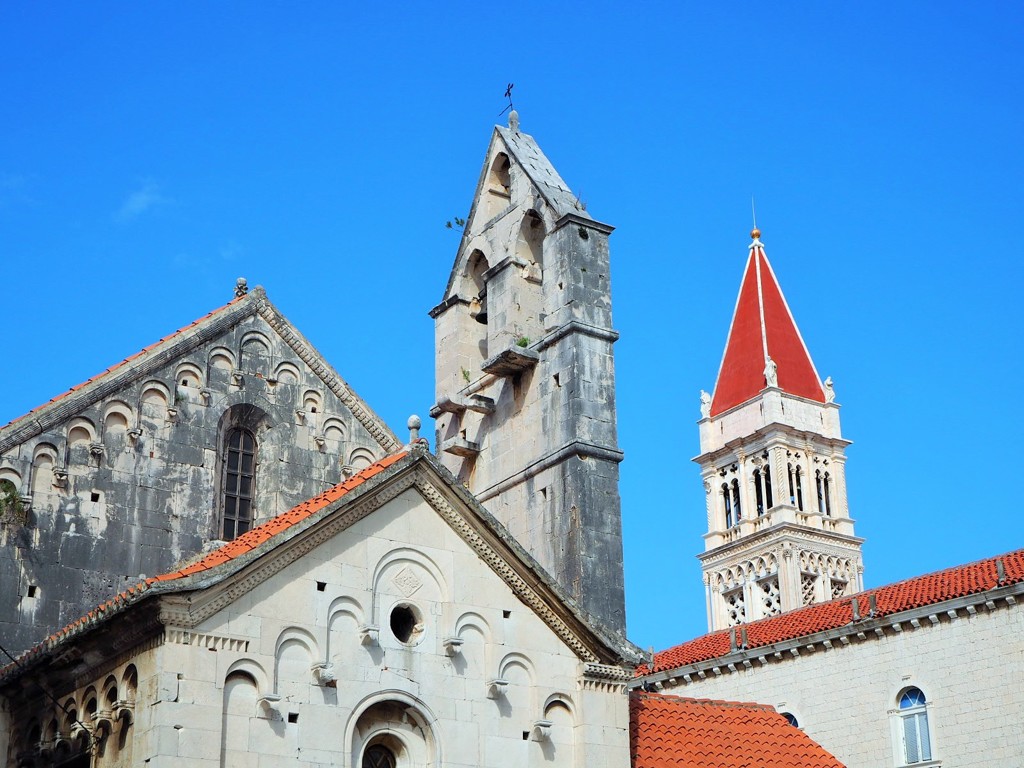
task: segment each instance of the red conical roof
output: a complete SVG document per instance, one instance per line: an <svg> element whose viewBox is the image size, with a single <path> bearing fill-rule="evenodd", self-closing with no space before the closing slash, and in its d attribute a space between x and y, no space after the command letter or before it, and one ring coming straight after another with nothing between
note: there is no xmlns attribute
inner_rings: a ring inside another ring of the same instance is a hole
<svg viewBox="0 0 1024 768"><path fill-rule="evenodd" d="M755 229L752 233L753 238L712 401L711 416L715 416L754 397L766 387L765 370L768 356L776 363L778 387L787 393L824 403L825 399L821 383L759 239L760 232Z"/></svg>

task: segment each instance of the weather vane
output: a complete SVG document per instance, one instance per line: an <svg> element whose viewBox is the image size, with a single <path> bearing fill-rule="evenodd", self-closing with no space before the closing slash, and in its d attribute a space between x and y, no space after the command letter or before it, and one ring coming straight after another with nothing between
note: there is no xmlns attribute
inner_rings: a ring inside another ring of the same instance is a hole
<svg viewBox="0 0 1024 768"><path fill-rule="evenodd" d="M508 111L513 109L512 96L512 91L515 83L508 83L504 96L506 98L509 100L508 106L503 109L499 114L499 117L504 114Z"/></svg>

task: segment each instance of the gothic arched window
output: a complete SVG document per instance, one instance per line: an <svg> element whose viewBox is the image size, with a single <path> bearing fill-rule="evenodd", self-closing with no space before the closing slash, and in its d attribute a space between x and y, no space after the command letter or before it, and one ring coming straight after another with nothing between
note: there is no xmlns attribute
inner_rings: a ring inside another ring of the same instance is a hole
<svg viewBox="0 0 1024 768"><path fill-rule="evenodd" d="M732 504L735 514L735 519L737 523L742 519L741 501L740 494L740 488L738 479L734 479L732 482Z"/></svg>
<svg viewBox="0 0 1024 768"><path fill-rule="evenodd" d="M905 690L900 696L898 701L902 755L902 764L910 765L931 760L932 755L925 695L920 689L912 687Z"/></svg>
<svg viewBox="0 0 1024 768"><path fill-rule="evenodd" d="M730 529L733 525L733 515L730 491L729 487L727 483L723 483L721 487L725 516L725 527Z"/></svg>
<svg viewBox="0 0 1024 768"><path fill-rule="evenodd" d="M227 541L232 540L245 533L252 527L253 513L253 501L255 488L256 440L252 433L245 429L235 428L229 431L226 439L223 478L223 507L220 530L220 538Z"/></svg>

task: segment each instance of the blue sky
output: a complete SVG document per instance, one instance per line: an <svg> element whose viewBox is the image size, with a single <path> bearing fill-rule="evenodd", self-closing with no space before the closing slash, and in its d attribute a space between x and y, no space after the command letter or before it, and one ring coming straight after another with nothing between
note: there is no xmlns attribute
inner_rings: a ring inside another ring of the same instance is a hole
<svg viewBox="0 0 1024 768"><path fill-rule="evenodd" d="M820 374L834 378L849 448L849 494L871 586L1023 546L1018 506L1022 363L1019 235L1024 183L1023 10L1014 3L818 4L602 3L411 5L158 2L0 5L0 259L5 275L3 336L8 365L0 383L0 424L227 301L237 275L266 287L271 299L400 435L410 412L426 416L433 396L433 325L425 312L441 298L459 239L443 222L466 212L508 81L522 122L595 217L617 227L611 242L616 349L629 630L635 643L663 648L705 631L705 607L697 560L706 526L697 465L698 391L713 387L746 254L753 194L766 248Z"/></svg>

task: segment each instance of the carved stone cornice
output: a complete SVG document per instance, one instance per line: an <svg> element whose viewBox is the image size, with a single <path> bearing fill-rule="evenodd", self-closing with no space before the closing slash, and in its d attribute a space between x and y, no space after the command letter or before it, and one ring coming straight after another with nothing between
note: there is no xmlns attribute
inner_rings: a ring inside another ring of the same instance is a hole
<svg viewBox="0 0 1024 768"><path fill-rule="evenodd" d="M114 366L110 372L97 377L74 391L16 420L0 431L0 453L48 430L122 390L138 380L152 375L174 361L227 332L245 318L258 314L345 405L356 419L386 452L399 450L402 444L373 411L323 359L315 348L281 314L267 298L264 290L258 286L242 298L227 305L144 353Z"/></svg>
<svg viewBox="0 0 1024 768"><path fill-rule="evenodd" d="M320 354L296 328L289 323L263 295L257 304L257 311L260 317L264 319L307 366L311 369L351 412L355 418L378 443L385 451L392 452L401 449L402 443L384 424L383 420L356 394L334 369L324 362L324 358Z"/></svg>
<svg viewBox="0 0 1024 768"><path fill-rule="evenodd" d="M851 551L855 551L858 559L860 555L859 547L863 539L856 537L808 528L794 523L782 523L697 555L703 567L708 568L755 551L760 552L783 541L790 541L799 546L842 557L851 557Z"/></svg>
<svg viewBox="0 0 1024 768"><path fill-rule="evenodd" d="M426 500L475 552L486 563L499 575L519 598L527 605L584 661L598 662L599 658L561 616L554 611L521 576L515 568L485 540L477 526L472 525L437 489L424 471L418 470L415 474L416 487Z"/></svg>

